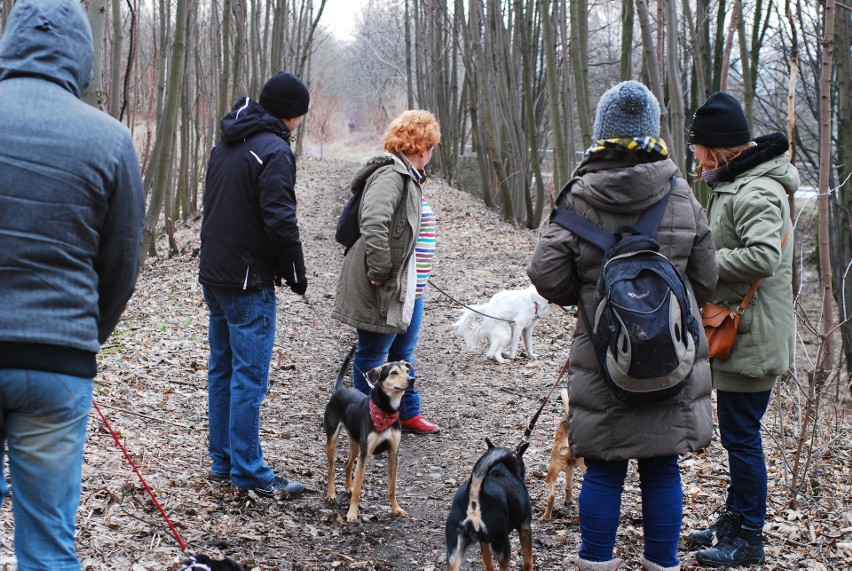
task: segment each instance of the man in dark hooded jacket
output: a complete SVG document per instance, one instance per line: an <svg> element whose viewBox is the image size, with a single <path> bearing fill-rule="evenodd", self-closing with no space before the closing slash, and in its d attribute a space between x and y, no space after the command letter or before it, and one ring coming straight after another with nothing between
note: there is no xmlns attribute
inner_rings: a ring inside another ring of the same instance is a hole
<svg viewBox="0 0 852 571"><path fill-rule="evenodd" d="M278 476L264 460L259 438L260 406L267 392L269 368L276 331L276 287L283 279L293 292L302 296L308 287L296 214L295 158L288 142L309 108L309 92L300 78L283 70L270 77L262 88L258 102L243 96L221 121L222 139L213 149L208 163L201 234L200 277L209 311L208 417L209 421L209 452L212 462L210 480L229 483L267 498L278 492L290 497L301 495L305 486Z"/></svg>
<svg viewBox="0 0 852 571"><path fill-rule="evenodd" d="M80 570L75 548L75 518L80 496L83 450L96 370L96 354L115 327L135 285L141 257L143 197L138 159L128 129L106 114L79 99L92 74L93 42L89 25L79 0L19 0L12 10L0 42L0 446L6 446L13 489L14 543L19 569ZM6 481L0 476L0 494L6 496Z"/></svg>

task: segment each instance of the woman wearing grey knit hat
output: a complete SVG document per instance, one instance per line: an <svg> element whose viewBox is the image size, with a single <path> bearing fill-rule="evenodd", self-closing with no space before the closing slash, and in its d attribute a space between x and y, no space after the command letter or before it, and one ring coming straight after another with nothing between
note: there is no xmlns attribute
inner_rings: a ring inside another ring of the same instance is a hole
<svg viewBox="0 0 852 571"><path fill-rule="evenodd" d="M706 529L691 532L688 537L693 544L706 547L695 554L698 564L711 567L757 564L765 562L762 531L766 514L767 477L760 432L760 421L767 408L773 386L791 363L795 329L791 283L793 249L792 230L787 196L799 187L799 174L790 161L789 142L781 132L752 139L740 103L728 93L716 92L694 114L689 137L698 164L696 174L711 187L707 216L715 238L719 276L712 302L735 311L758 279L759 288L742 313L730 358L712 358L713 384L717 392L717 414L722 444L728 452L730 477L725 504L719 510L719 518Z"/></svg>
<svg viewBox="0 0 852 571"><path fill-rule="evenodd" d="M587 325L582 318L576 322L567 384L570 398L569 430L573 454L584 458L587 468L579 498L579 516L582 544L576 560L579 570L616 570L623 560L614 557L622 492L630 460L637 460L643 508L644 547L641 563L646 571L677 570L681 566L677 555L683 512L683 497L677 456L708 446L712 432L711 383L706 340L701 331L692 372L681 391L651 406L632 406L623 402L607 383L599 365ZM682 275L695 316L711 295L717 278L713 241L704 211L685 180L677 177L677 165L670 159L665 142L660 137L660 106L652 93L638 81L621 82L605 92L598 103L594 128L595 141L557 200L558 207L569 210L611 233L623 226L635 225L643 212L663 200L668 200L655 237L662 251ZM604 252L557 223L551 222L538 241L527 273L541 295L558 305L578 305L583 312L594 308L594 294Z"/></svg>

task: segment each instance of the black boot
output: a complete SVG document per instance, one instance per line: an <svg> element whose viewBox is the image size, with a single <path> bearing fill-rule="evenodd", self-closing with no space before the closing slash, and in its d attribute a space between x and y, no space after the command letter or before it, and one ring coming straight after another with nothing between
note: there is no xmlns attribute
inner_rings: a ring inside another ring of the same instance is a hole
<svg viewBox="0 0 852 571"><path fill-rule="evenodd" d="M724 567L759 564L765 562L765 558L762 532L758 529L739 528L729 539L718 544L714 547L696 552L696 560L701 565L709 567Z"/></svg>
<svg viewBox="0 0 852 571"><path fill-rule="evenodd" d="M725 505L722 509L719 519L707 528L703 530L693 531L688 534L688 539L695 544L702 546L709 547L716 545L728 539L740 526L742 520L742 516L732 510L729 506Z"/></svg>

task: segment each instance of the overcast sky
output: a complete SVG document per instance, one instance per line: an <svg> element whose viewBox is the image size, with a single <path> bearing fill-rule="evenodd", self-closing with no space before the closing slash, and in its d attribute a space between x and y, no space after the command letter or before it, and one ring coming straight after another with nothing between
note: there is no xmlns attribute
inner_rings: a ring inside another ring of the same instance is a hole
<svg viewBox="0 0 852 571"><path fill-rule="evenodd" d="M333 34L341 39L349 39L351 36L351 31L354 21L355 15L359 10L363 0L327 0L323 13L321 22L327 26Z"/></svg>

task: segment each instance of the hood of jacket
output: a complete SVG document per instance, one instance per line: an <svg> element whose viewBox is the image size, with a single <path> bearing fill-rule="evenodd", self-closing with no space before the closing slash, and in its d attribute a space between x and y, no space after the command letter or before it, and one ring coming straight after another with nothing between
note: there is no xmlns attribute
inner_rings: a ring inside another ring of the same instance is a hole
<svg viewBox="0 0 852 571"><path fill-rule="evenodd" d="M728 164L723 170L719 179L720 183L737 181L745 183L758 177L765 176L773 179L783 186L788 193L793 192L799 188L799 178L798 171L790 164L789 143L787 138L783 133L777 132L754 139L755 145L745 150Z"/></svg>
<svg viewBox="0 0 852 571"><path fill-rule="evenodd" d="M241 97L234 105L231 111L222 118L220 122L222 133L222 141L229 144L241 141L257 132L271 132L289 143L291 138L291 133L283 122L266 111L260 104L248 97Z"/></svg>
<svg viewBox="0 0 852 571"><path fill-rule="evenodd" d="M359 169L353 177L350 183L350 190L354 193L364 186L370 177L380 168L394 164L394 170L406 175L411 176L402 160L392 153L385 152L369 157Z"/></svg>
<svg viewBox="0 0 852 571"><path fill-rule="evenodd" d="M627 156L624 160L587 161L579 166L571 183L571 194L581 198L593 208L600 211L621 214L643 211L660 200L670 190L670 181L677 173L677 166L672 160L667 158L651 162L632 161Z"/></svg>
<svg viewBox="0 0 852 571"><path fill-rule="evenodd" d="M5 31L0 39L0 81L16 77L37 77L58 84L79 98L92 77L93 43L91 29L79 0L63 0L47 2L40 0L19 0L11 12Z"/></svg>

